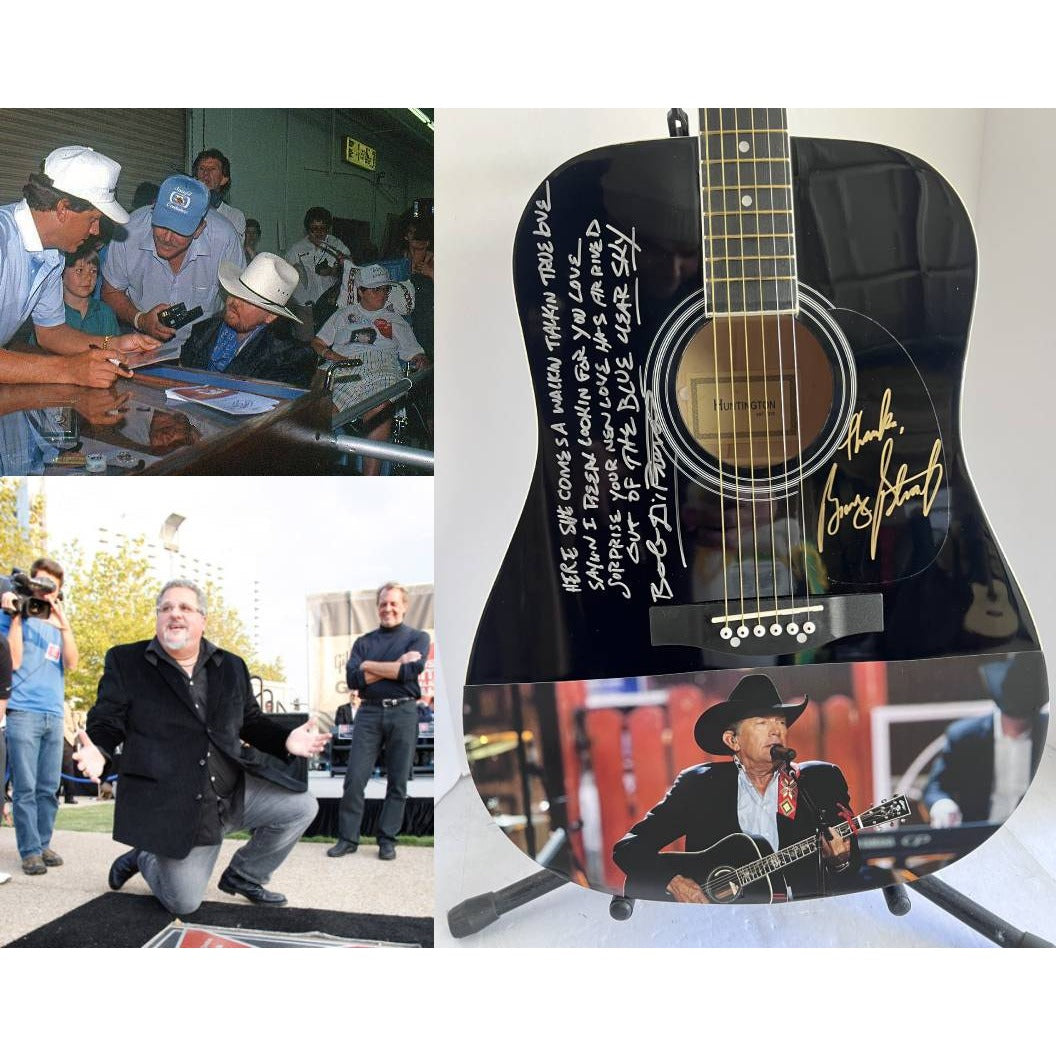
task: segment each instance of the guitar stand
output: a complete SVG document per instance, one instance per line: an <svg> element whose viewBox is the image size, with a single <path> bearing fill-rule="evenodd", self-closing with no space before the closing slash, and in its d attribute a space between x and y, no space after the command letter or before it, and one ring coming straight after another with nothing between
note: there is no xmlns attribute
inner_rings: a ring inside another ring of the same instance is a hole
<svg viewBox="0 0 1056 1056"><path fill-rule="evenodd" d="M447 917L451 934L456 938L465 938L482 930L499 919L503 915L570 882L547 868L499 890L468 899L451 909ZM941 908L997 945L1006 948L1052 948L1053 944L1035 935L1018 929L936 878L923 877L913 882L913 888ZM882 888L889 911L895 916L904 916L912 906L904 883L899 883ZM610 901L609 914L616 921L626 921L632 915L635 899L615 894Z"/></svg>

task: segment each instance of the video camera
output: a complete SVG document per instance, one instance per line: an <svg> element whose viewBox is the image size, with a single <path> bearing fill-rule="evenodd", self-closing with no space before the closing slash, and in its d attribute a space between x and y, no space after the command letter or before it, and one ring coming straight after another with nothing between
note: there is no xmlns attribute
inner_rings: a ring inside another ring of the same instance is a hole
<svg viewBox="0 0 1056 1056"><path fill-rule="evenodd" d="M203 313L202 307L198 305L188 311L184 302L174 304L158 313L158 321L165 326L178 330L186 324L199 318Z"/></svg>
<svg viewBox="0 0 1056 1056"><path fill-rule="evenodd" d="M20 615L23 619L33 617L48 620L52 611L52 605L45 597L56 590L57 582L46 576L33 577L18 569L13 569L10 579L0 578L0 594L10 592L15 594L13 605L8 611L13 615Z"/></svg>

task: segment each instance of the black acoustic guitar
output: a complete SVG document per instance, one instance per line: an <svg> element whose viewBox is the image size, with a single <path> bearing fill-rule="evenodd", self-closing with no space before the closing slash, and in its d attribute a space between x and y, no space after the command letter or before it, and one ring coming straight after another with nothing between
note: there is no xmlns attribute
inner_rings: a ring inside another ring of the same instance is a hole
<svg viewBox="0 0 1056 1056"><path fill-rule="evenodd" d="M704 850L691 852L672 852L661 855L671 876L679 875L696 882L708 903L728 903L736 901L767 903L774 901L774 887L770 878L793 864L818 853L818 837L808 837L775 852L763 837L741 833L733 833ZM839 836L848 837L860 831L902 820L912 815L907 799L902 795L880 803L852 818L842 821L833 827Z"/></svg>
<svg viewBox="0 0 1056 1056"><path fill-rule="evenodd" d="M983 513L961 451L959 408L976 276L975 243L967 214L948 182L922 160L885 145L789 137L783 109L700 110L700 134L618 145L577 156L541 181L520 222L514 248L514 281L538 416L538 459L524 509L481 619L467 674L464 722L477 786L533 858L549 834L565 839L565 851L544 859L553 870L601 889L620 890L610 859L612 839L647 812L686 761L676 721L678 686L690 686L704 707L721 699L744 673L767 671L786 697L809 695L818 709L810 755L852 754L861 776L854 799L874 802L943 729L923 722L870 727L863 714L905 704L901 718L928 701L989 700L979 671L987 661L1031 661L1020 710L1039 710L1047 699L1045 670L1028 610ZM1007 593L999 635L980 632L977 618L979 547L988 554L988 579ZM648 707L659 709L652 750L636 724ZM484 750L498 732L512 748L501 758ZM650 776L649 751L663 779Z"/></svg>

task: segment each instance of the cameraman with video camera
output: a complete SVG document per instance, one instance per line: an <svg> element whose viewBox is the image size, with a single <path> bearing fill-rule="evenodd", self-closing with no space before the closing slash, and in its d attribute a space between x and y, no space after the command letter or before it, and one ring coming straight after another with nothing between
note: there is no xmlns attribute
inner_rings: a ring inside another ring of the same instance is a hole
<svg viewBox="0 0 1056 1056"><path fill-rule="evenodd" d="M40 875L62 864L62 858L49 847L57 811L63 747L65 672L77 669L78 648L62 607L61 590L64 577L62 566L49 558L40 558L32 563L29 576L15 571L0 597L0 634L6 635L14 670L13 686L7 710L6 742L11 771L16 842L25 875Z"/></svg>

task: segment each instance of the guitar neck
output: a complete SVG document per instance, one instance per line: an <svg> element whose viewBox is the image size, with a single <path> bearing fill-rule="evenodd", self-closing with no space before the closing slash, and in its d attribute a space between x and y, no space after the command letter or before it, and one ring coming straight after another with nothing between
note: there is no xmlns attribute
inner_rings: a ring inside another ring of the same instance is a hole
<svg viewBox="0 0 1056 1056"><path fill-rule="evenodd" d="M719 108L699 110L702 242L704 249L705 284L711 316L734 316L764 313L794 313L797 309L797 282L792 201L790 146L784 109Z"/></svg>
<svg viewBox="0 0 1056 1056"><path fill-rule="evenodd" d="M817 834L807 838L742 867L736 871L737 880L742 886L762 879L796 862L817 852L819 843ZM832 827L840 837L845 838L862 829L872 827L863 821L869 811Z"/></svg>

